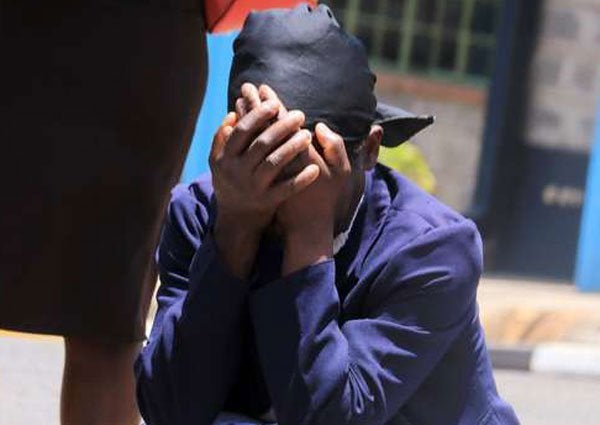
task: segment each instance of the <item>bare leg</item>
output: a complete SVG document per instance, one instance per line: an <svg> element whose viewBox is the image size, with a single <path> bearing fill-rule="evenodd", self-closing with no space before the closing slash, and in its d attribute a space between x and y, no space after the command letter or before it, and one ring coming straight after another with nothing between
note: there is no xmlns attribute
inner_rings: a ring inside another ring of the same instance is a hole
<svg viewBox="0 0 600 425"><path fill-rule="evenodd" d="M140 344L134 343L101 342L84 338L66 337L65 342L65 362L61 400L61 425L140 425L140 419L135 400L135 384L133 370L133 363L140 349Z"/></svg>

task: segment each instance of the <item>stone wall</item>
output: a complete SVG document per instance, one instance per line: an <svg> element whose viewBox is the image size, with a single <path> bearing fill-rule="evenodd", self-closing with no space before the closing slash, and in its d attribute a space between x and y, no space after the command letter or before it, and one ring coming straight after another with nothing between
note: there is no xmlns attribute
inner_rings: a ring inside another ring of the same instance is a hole
<svg viewBox="0 0 600 425"><path fill-rule="evenodd" d="M547 0L544 6L540 37L533 61L531 80L532 84L531 105L525 142L533 146L548 148L556 148L585 153L589 151L600 94L600 0Z"/></svg>
<svg viewBox="0 0 600 425"><path fill-rule="evenodd" d="M481 88L463 87L406 77L385 75L379 74L378 79L378 96L380 100L399 106L418 114L431 114L436 116L435 124L415 137L413 141L422 151L437 180L436 196L458 211L465 212L469 210L476 185L485 114L484 113L487 91Z"/></svg>

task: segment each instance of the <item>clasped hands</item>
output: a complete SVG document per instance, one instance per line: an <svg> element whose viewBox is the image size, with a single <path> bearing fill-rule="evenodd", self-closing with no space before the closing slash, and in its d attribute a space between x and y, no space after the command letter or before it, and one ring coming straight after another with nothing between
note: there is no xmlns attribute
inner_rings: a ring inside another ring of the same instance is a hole
<svg viewBox="0 0 600 425"><path fill-rule="evenodd" d="M241 96L236 103L236 111L229 113L215 135L209 159L217 205L217 217L214 229L214 236L221 257L230 272L241 278L246 278L252 269L260 241L268 227L273 226L280 232L284 245L283 275L292 273L304 267L318 263L331 257L337 209L345 188L349 183L351 168L342 137L320 122L316 127L314 138L310 131L303 129L305 117L301 111L288 111L271 88L263 84L260 88L247 83L242 86Z"/></svg>

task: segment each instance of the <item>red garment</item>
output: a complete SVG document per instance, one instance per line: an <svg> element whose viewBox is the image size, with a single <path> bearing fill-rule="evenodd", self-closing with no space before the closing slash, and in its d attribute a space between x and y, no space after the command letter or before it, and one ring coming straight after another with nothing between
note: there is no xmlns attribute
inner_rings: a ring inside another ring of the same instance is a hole
<svg viewBox="0 0 600 425"><path fill-rule="evenodd" d="M237 29L241 27L248 13L253 10L257 10L292 7L303 2L298 0L205 0L205 11L207 27L210 32L225 32ZM317 4L317 0L305 0L304 2L313 5Z"/></svg>

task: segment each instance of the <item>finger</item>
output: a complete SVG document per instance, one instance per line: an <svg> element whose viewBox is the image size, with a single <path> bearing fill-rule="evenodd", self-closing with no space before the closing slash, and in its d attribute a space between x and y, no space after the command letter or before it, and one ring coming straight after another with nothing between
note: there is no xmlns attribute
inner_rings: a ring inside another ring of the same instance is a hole
<svg viewBox="0 0 600 425"><path fill-rule="evenodd" d="M312 184L319 177L320 169L316 164L308 164L301 172L296 175L276 184L270 192L270 201L274 204L280 204L290 197L302 191Z"/></svg>
<svg viewBox="0 0 600 425"><path fill-rule="evenodd" d="M243 116L247 115L248 112L245 99L243 98L238 98L236 101L235 106L236 112L239 117L243 117Z"/></svg>
<svg viewBox="0 0 600 425"><path fill-rule="evenodd" d="M215 158L220 155L229 137L233 131L233 127L237 120L237 115L233 112L229 112L226 116L221 125L218 129L213 140L213 143L211 147L210 157Z"/></svg>
<svg viewBox="0 0 600 425"><path fill-rule="evenodd" d="M279 101L280 100L278 96L274 90L269 86L265 84L262 84L259 88L259 96L262 101L271 100L275 100Z"/></svg>
<svg viewBox="0 0 600 425"><path fill-rule="evenodd" d="M284 143L267 156L256 168L255 174L259 179L264 187L267 187L280 176L284 169L301 153L306 151L311 144L312 140L312 134L307 130L300 130ZM296 174L301 170L297 170Z"/></svg>
<svg viewBox="0 0 600 425"><path fill-rule="evenodd" d="M269 86L263 83L259 88L259 95L262 101L271 100L275 100L281 103L280 110L278 115L278 119L280 119L287 114L288 111L279 98L275 91Z"/></svg>
<svg viewBox="0 0 600 425"><path fill-rule="evenodd" d="M248 114L237 121L230 138L225 147L225 153L228 155L239 155L247 149L249 145L253 142L257 134L264 130L272 119L277 115L279 105L276 102L268 101L261 104L260 107L251 110Z"/></svg>
<svg viewBox="0 0 600 425"><path fill-rule="evenodd" d="M260 106L262 102L260 97L259 92L255 85L250 83L244 83L241 88L241 93L246 102L247 111L250 111Z"/></svg>
<svg viewBox="0 0 600 425"><path fill-rule="evenodd" d="M236 113L232 112L229 112L224 119L222 125L228 126L232 126L231 127L235 126L239 118L239 117Z"/></svg>
<svg viewBox="0 0 600 425"><path fill-rule="evenodd" d="M292 111L283 118L277 121L270 126L254 140L248 149L245 155L248 165L254 169L272 152L278 147L283 144L283 142L300 129L304 122L304 114L300 111Z"/></svg>
<svg viewBox="0 0 600 425"><path fill-rule="evenodd" d="M318 123L315 129L316 138L323 151L323 158L327 164L336 168L342 168L348 166L349 162L343 139L340 135L334 132L326 125L322 123Z"/></svg>
<svg viewBox="0 0 600 425"><path fill-rule="evenodd" d="M282 170L276 177L274 181L277 182L285 180L292 176L296 175L310 163L316 163L315 161L311 161L309 153L311 146L310 144L309 147L295 156Z"/></svg>

